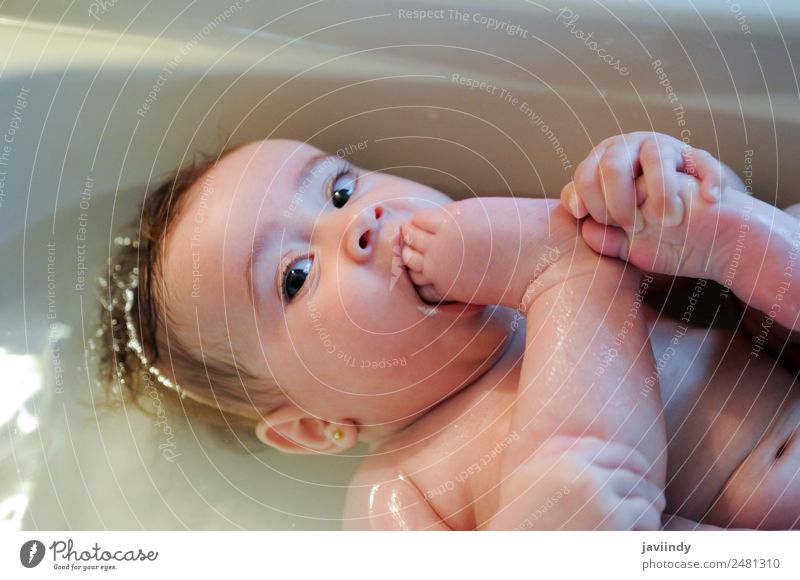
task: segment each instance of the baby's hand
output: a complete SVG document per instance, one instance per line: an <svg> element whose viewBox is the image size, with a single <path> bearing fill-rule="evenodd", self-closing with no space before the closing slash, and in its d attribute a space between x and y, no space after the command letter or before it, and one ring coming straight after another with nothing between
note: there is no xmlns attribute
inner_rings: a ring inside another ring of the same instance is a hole
<svg viewBox="0 0 800 580"><path fill-rule="evenodd" d="M712 255L717 234L729 225L728 209L721 193L727 188L744 190L744 186L733 172L706 152L688 147L672 137L651 133L636 133L611 138L601 142L577 169L574 180L563 189L561 195L562 205L578 219L589 216L582 226L582 235L587 244L601 254L626 260L646 271L672 275L713 278L724 268L724 255Z"/></svg>
<svg viewBox="0 0 800 580"><path fill-rule="evenodd" d="M589 215L600 224L626 227L637 233L645 227L670 227L680 225L685 215L681 184L678 172L693 176L700 180L700 198L707 203L716 203L721 197L721 191L726 187L744 190L743 184L731 170L705 151L693 148L670 136L649 132L639 132L608 138L598 144L576 170L574 178L561 192L561 199L566 209L575 217L579 219ZM644 174L647 197L638 196L634 181Z"/></svg>
<svg viewBox="0 0 800 580"><path fill-rule="evenodd" d="M485 527L489 529L549 530L658 530L661 525L661 515L666 505L664 493L644 476L650 467L641 452L622 444L604 441L597 438L554 436L542 445L531 458L501 485L500 508Z"/></svg>

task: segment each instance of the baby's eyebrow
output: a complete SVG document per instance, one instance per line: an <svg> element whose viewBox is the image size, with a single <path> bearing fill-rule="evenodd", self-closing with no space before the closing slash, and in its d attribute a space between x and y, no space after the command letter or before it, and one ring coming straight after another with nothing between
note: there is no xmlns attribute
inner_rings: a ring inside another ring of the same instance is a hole
<svg viewBox="0 0 800 580"><path fill-rule="evenodd" d="M258 261L262 253L268 246L277 233L277 229L273 228L262 228L255 238L245 265L244 276L251 305L257 308L260 306L259 294L254 292L252 281L252 271L254 266ZM301 191L303 185L307 183L311 180L318 165L330 158L336 157L336 155L324 152L315 155L309 158L299 172L295 185L295 191Z"/></svg>
<svg viewBox="0 0 800 580"><path fill-rule="evenodd" d="M318 165L330 158L336 158L337 156L333 154L323 152L309 158L299 173L295 186L295 191L299 191L302 193L304 183L308 183L312 177Z"/></svg>
<svg viewBox="0 0 800 580"><path fill-rule="evenodd" d="M268 247L269 243L274 236L277 230L273 229L262 229L256 237L253 244L246 263L244 274L249 298L252 305L257 308L260 306L259 294L254 292L252 281L252 269L263 251Z"/></svg>

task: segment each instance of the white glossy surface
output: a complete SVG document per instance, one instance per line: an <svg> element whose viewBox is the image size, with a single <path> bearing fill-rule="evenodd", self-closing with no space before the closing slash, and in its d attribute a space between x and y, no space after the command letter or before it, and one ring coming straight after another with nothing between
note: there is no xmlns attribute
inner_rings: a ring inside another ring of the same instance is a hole
<svg viewBox="0 0 800 580"><path fill-rule="evenodd" d="M159 451L165 429L134 410L97 417L83 348L95 328L94 274L105 261L111 237L134 218L145 188L197 149L214 151L229 133L234 143L273 135L301 139L330 151L367 140L367 147L352 157L362 166L396 172L453 191L556 195L571 173L559 160L553 141L525 112L523 102L548 125L571 163L577 164L594 142L614 133L652 128L677 135L681 130L673 107L682 104L692 144L711 150L738 171L745 170L745 151L752 148L755 194L782 205L800 200L800 105L797 76L800 53L800 8L794 0L742 3L740 15L720 1L493 2L490 9L482 2L318 2L304 7L296 2L198 2L110 3L103 13L91 1L32 3L16 0L0 7L0 155L6 153L0 192L0 421L0 525L13 529L236 529L337 528L345 486L359 458L300 458L264 451L253 441L224 440L176 415L167 417L179 457L170 463ZM589 33L630 71L625 77L601 60L574 31ZM399 10L442 9L447 16L421 22L400 17ZM137 115L166 65L177 58L149 111ZM670 103L651 62L661 60L678 100ZM455 74L497 87L494 94L454 83ZM514 36L481 23L481 15L519 27ZM84 242L88 269L85 289L76 289ZM557 14L564 5L581 17L569 28ZM54 287L48 288L48 243L52 249ZM468 15L466 22L450 17L451 8Z"/></svg>

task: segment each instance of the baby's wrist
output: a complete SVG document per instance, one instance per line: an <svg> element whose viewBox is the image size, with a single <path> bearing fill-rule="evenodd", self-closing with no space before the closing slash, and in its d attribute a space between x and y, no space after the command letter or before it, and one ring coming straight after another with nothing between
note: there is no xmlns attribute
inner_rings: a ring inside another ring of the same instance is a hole
<svg viewBox="0 0 800 580"><path fill-rule="evenodd" d="M746 185L740 176L731 168L727 165L723 163L723 185L738 191L746 192Z"/></svg>
<svg viewBox="0 0 800 580"><path fill-rule="evenodd" d="M724 195L724 204L719 222L725 226L720 228L719 243L715 240L711 261L719 265L713 279L741 298L746 300L751 307L767 314L776 323L786 328L797 328L797 315L800 311L800 302L794 289L800 280L797 268L793 268L800 238L800 226L796 218L769 204L744 193L727 190Z"/></svg>
<svg viewBox="0 0 800 580"><path fill-rule="evenodd" d="M747 277L750 263L741 268L749 247L769 234L769 224L765 224L755 205L761 202L746 193L728 188L723 193L723 200L720 205L718 219L719 233L711 247L711 254L708 258L709 272L701 277L709 278L735 292L743 277Z"/></svg>

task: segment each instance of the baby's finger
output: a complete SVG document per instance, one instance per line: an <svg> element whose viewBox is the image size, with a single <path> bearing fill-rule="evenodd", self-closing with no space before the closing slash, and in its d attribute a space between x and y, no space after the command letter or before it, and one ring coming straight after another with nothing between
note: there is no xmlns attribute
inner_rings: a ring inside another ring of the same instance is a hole
<svg viewBox="0 0 800 580"><path fill-rule="evenodd" d="M640 171L639 154L640 144L637 140L620 141L609 147L604 154L600 166L600 178L603 195L607 209L614 223L623 226L633 226L636 215L637 200L634 182Z"/></svg>
<svg viewBox="0 0 800 580"><path fill-rule="evenodd" d="M595 219L604 223L608 223L607 218L609 218L604 202L599 169L600 161L606 149L605 146L598 146L578 165L573 178L573 186L576 193L576 197L580 200L587 211L581 217L589 214Z"/></svg>
<svg viewBox="0 0 800 580"><path fill-rule="evenodd" d="M577 219L580 219L584 217L589 213L576 191L574 181L571 181L562 189L560 198L563 206L571 215Z"/></svg>
<svg viewBox="0 0 800 580"><path fill-rule="evenodd" d="M634 499L638 498L646 501L660 512L664 510L666 506L665 496L662 489L643 476L627 470L617 470L610 479L610 486L618 495L627 499Z"/></svg>
<svg viewBox="0 0 800 580"><path fill-rule="evenodd" d="M683 205L678 194L676 170L682 163L673 147L659 140L649 140L643 144L640 157L647 187L647 198L643 206L643 212L650 222L663 223L663 227L671 227L679 225L683 219Z"/></svg>
<svg viewBox="0 0 800 580"><path fill-rule="evenodd" d="M686 215L689 215L691 211L691 207L697 204L702 184L695 176L679 173L677 177L679 184L680 195L685 208L689 208Z"/></svg>
<svg viewBox="0 0 800 580"><path fill-rule="evenodd" d="M595 252L602 255L623 260L627 260L629 255L629 243L628 236L623 229L613 226L607 226L600 224L592 218L588 218L583 224L581 232L584 240ZM643 223L643 218L640 214L636 219L637 223Z"/></svg>
<svg viewBox="0 0 800 580"><path fill-rule="evenodd" d="M586 458L596 465L603 468L613 470L622 468L640 475L645 475L650 467L648 460L641 452L625 444L591 437L585 437L577 440L570 448L580 452Z"/></svg>
<svg viewBox="0 0 800 580"><path fill-rule="evenodd" d="M424 258L423 254L413 249L412 247L405 245L402 249L401 255L404 263L406 265L410 272L423 272Z"/></svg>
<svg viewBox="0 0 800 580"><path fill-rule="evenodd" d="M661 511L650 504L645 500L639 499L629 501L626 508L630 510L633 520L632 524L628 527L635 531L656 531L661 529Z"/></svg>
<svg viewBox="0 0 800 580"><path fill-rule="evenodd" d="M700 193L702 198L711 203L717 203L721 198L721 194L724 171L722 163L707 151L690 147L682 149L683 171L688 174L697 177L701 182Z"/></svg>
<svg viewBox="0 0 800 580"><path fill-rule="evenodd" d="M420 252L426 252L429 248L433 239L432 234L415 226L414 224L401 224L400 231L405 244Z"/></svg>
<svg viewBox="0 0 800 580"><path fill-rule="evenodd" d="M596 461L597 465L604 465L608 467L620 467L626 470L637 474L641 476L645 475L650 468L650 463L644 454L640 451L625 444L614 442L608 442L604 446Z"/></svg>

